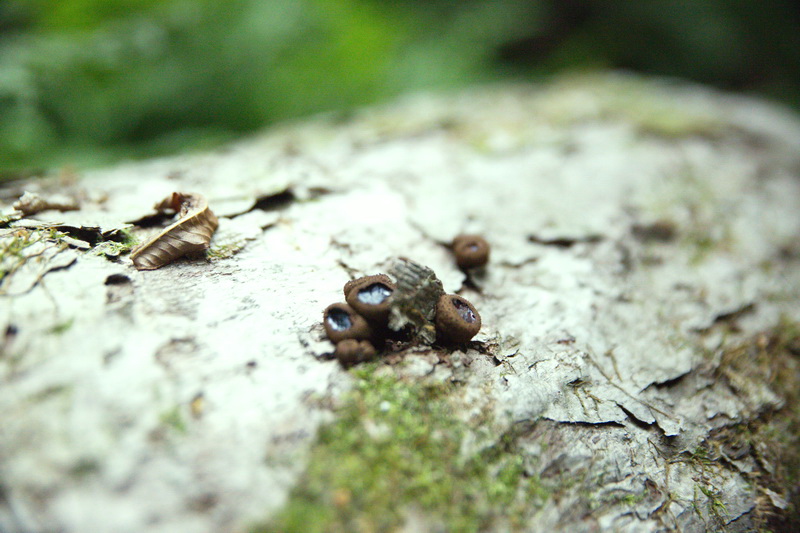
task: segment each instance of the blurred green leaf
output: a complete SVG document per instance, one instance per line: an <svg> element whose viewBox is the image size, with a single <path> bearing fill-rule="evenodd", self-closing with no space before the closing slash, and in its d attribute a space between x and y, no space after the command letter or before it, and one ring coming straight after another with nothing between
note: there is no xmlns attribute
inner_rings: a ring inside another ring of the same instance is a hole
<svg viewBox="0 0 800 533"><path fill-rule="evenodd" d="M210 146L280 120L326 110L344 110L413 90L439 90L512 77L535 78L569 69L620 68L684 77L734 90L757 91L799 105L800 94L800 16L790 0L761 3L744 0L710 0L702 3L605 1L445 0L228 0L6 0L0 4L0 176L8 172L70 164L79 166L105 164L121 157L140 157Z"/></svg>

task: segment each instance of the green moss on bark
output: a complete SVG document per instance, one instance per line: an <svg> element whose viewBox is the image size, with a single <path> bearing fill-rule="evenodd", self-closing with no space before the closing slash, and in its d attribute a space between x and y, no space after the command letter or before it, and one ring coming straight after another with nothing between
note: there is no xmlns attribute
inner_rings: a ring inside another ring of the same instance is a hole
<svg viewBox="0 0 800 533"><path fill-rule="evenodd" d="M747 475L757 492L754 519L761 529L767 531L800 531L800 324L784 317L776 326L724 351L717 372L718 379L727 381L734 390L738 390L742 382L767 385L782 401L782 407L772 412L753 412L748 421L714 432L704 444L707 455L715 459L737 452L751 454L760 468Z"/></svg>
<svg viewBox="0 0 800 533"><path fill-rule="evenodd" d="M511 529L521 528L521 517L538 507L547 496L535 477L527 477L523 455L517 452L513 433L497 436L484 446L479 445L490 432L490 425L475 426L456 416L459 388L449 384L416 382L394 377L377 377L374 365L354 371L358 382L338 410L336 421L322 428L314 445L307 470L291 494L289 502L270 522L252 528L253 533L391 531L401 527L416 510L424 514L425 521L440 525L449 531L494 531L499 524Z"/></svg>

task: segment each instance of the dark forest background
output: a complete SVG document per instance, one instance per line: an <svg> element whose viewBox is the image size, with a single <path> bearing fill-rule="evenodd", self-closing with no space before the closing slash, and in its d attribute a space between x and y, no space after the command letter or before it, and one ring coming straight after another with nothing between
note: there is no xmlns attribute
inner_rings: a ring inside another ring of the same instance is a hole
<svg viewBox="0 0 800 533"><path fill-rule="evenodd" d="M110 163L121 158L141 157L207 148L275 122L320 111L348 109L416 90L445 90L499 80L540 80L561 72L621 69L693 80L731 91L762 95L800 110L800 2L779 0L637 1L501 0L0 0L0 177L11 178L65 165L80 168Z"/></svg>

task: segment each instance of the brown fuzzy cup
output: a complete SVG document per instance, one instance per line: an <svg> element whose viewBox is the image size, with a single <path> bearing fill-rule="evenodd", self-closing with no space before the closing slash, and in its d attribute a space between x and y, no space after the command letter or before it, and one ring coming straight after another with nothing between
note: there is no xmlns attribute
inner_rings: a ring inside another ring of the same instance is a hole
<svg viewBox="0 0 800 533"><path fill-rule="evenodd" d="M479 332L481 325L480 315L471 303L458 295L446 294L440 297L436 307L435 323L438 337L456 344L466 343Z"/></svg>
<svg viewBox="0 0 800 533"><path fill-rule="evenodd" d="M452 249L455 256L458 267L463 270L481 267L485 266L488 262L490 253L490 248L488 243L483 237L476 235L459 235L453 240Z"/></svg>
<svg viewBox="0 0 800 533"><path fill-rule="evenodd" d="M375 356L376 352L375 347L367 340L360 341L353 339L344 339L336 345L336 349L334 353L335 357L339 360L342 365L347 366L353 365L370 359Z"/></svg>
<svg viewBox="0 0 800 533"><path fill-rule="evenodd" d="M344 287L347 291L345 295L347 303L359 314L372 324L383 326L388 321L390 298L396 287L386 275L380 274L365 277L354 280Z"/></svg>
<svg viewBox="0 0 800 533"><path fill-rule="evenodd" d="M323 315L323 324L327 335L330 340L335 343L348 339L366 340L372 337L373 333L372 329L363 317L358 314L348 305L344 303L335 303L326 308Z"/></svg>

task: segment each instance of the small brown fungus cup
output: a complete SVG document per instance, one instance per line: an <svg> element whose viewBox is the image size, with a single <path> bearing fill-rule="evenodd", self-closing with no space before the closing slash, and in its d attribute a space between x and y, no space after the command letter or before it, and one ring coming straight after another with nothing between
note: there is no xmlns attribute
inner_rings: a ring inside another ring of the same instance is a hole
<svg viewBox="0 0 800 533"><path fill-rule="evenodd" d="M363 277L355 280L345 286L347 303L359 314L368 321L374 324L384 325L388 319L390 299L395 289L394 283L384 274Z"/></svg>
<svg viewBox="0 0 800 533"><path fill-rule="evenodd" d="M343 366L349 366L366 361L374 357L376 353L374 346L368 341L364 340L360 341L355 339L345 339L337 344L334 354Z"/></svg>
<svg viewBox="0 0 800 533"><path fill-rule="evenodd" d="M331 341L335 343L348 339L366 340L372 337L373 333L372 329L363 317L358 314L348 305L344 303L335 303L326 308L323 315L323 323L326 334Z"/></svg>
<svg viewBox="0 0 800 533"><path fill-rule="evenodd" d="M356 285L364 284L363 283L368 280L371 280L375 282L381 282L394 288L394 284L388 276L384 274L376 274L378 275L365 276L351 280L345 283L343 290L344 296L346 297L352 288Z"/></svg>
<svg viewBox="0 0 800 533"><path fill-rule="evenodd" d="M445 294L440 297L436 307L435 323L438 336L447 341L458 344L466 343L479 332L481 325L481 316L470 302L461 296L450 294Z"/></svg>
<svg viewBox="0 0 800 533"><path fill-rule="evenodd" d="M488 242L482 237L478 235L459 235L454 239L451 247L456 259L456 263L460 269L465 270L482 267L488 263L490 252L490 248Z"/></svg>

